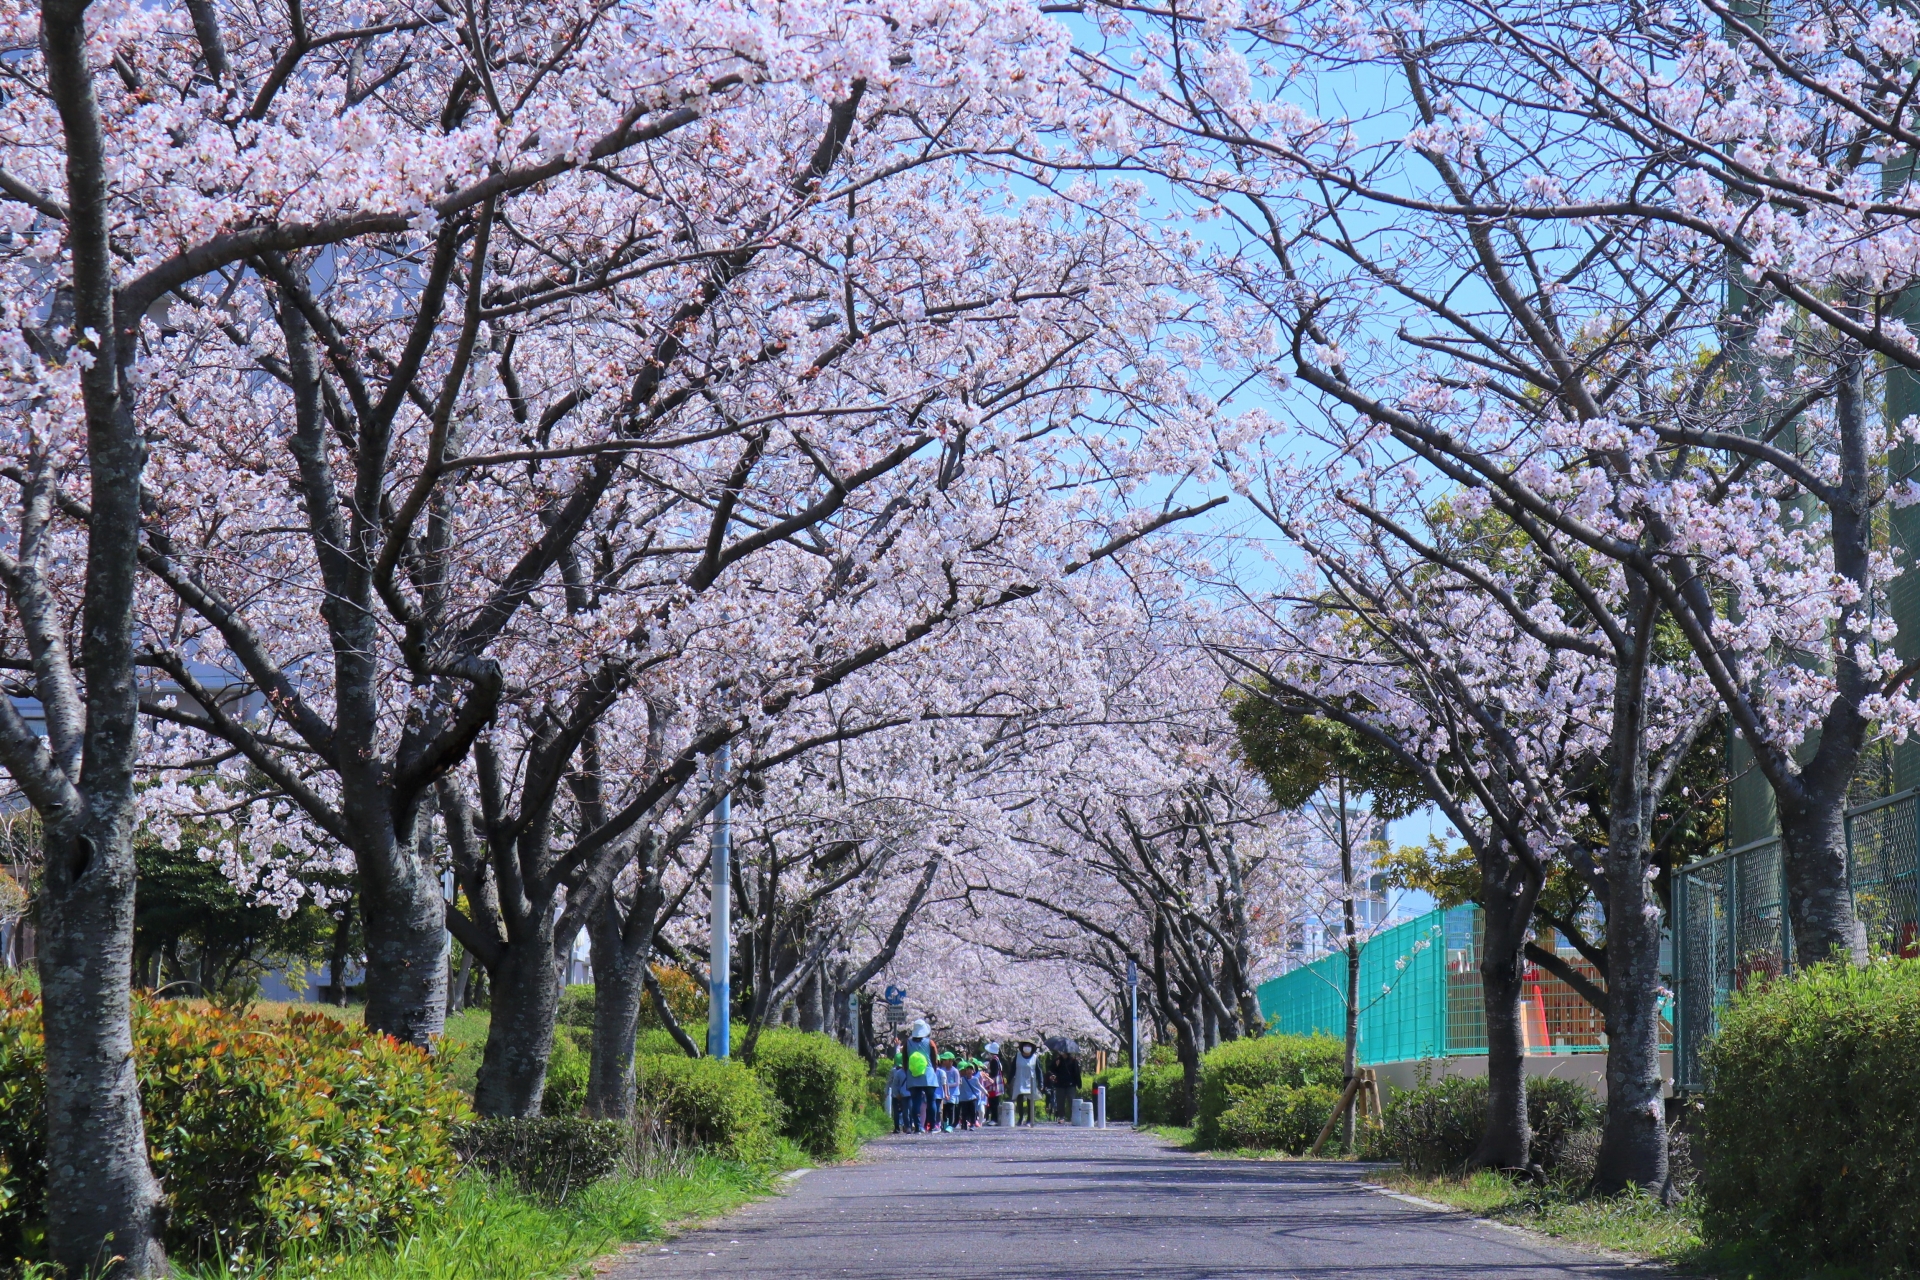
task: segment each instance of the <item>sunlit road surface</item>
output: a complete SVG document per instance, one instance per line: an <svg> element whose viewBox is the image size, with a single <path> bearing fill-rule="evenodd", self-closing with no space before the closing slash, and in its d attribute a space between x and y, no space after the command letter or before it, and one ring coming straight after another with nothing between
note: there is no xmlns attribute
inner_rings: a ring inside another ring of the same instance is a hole
<svg viewBox="0 0 1920 1280"><path fill-rule="evenodd" d="M889 1280L971 1276L1026 1280L1115 1277L1160 1280L1577 1280L1642 1280L1662 1272L1546 1244L1516 1231L1396 1199L1361 1187L1365 1169L1341 1163L1227 1160L1189 1154L1127 1129L1087 1130L1044 1124L1031 1129L884 1138L868 1146L860 1162L807 1172L781 1194L692 1234L628 1253L611 1274L619 1280L690 1276L774 1280L820 1277Z"/></svg>

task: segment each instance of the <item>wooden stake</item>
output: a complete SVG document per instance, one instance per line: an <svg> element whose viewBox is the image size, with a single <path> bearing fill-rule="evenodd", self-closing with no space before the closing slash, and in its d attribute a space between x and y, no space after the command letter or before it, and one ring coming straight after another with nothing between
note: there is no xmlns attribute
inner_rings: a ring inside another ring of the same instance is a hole
<svg viewBox="0 0 1920 1280"><path fill-rule="evenodd" d="M1355 1075L1348 1080L1333 1111L1310 1150L1307 1154L1308 1158L1317 1157L1332 1132L1335 1125L1351 1105L1361 1085L1364 1073L1356 1070Z"/></svg>

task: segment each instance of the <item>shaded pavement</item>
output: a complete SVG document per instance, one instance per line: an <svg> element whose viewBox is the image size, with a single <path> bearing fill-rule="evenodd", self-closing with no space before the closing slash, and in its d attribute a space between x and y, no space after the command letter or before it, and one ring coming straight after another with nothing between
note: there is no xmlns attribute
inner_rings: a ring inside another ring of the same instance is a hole
<svg viewBox="0 0 1920 1280"><path fill-rule="evenodd" d="M1351 1164L1222 1160L1176 1151L1152 1136L1123 1129L1081 1130L1043 1124L1033 1129L882 1138L857 1163L810 1171L780 1196L749 1207L707 1229L630 1254L610 1274L618 1280L692 1276L769 1280L844 1276L860 1280L920 1280L924 1277L1140 1277L1155 1280L1468 1280L1641 1280L1663 1273L1540 1243L1513 1230L1408 1203L1359 1187L1361 1171Z"/></svg>

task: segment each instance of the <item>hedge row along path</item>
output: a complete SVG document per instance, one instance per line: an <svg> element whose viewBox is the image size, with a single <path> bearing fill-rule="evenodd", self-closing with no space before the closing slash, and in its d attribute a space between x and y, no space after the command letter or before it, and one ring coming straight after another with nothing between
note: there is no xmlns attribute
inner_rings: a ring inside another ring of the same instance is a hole
<svg viewBox="0 0 1920 1280"><path fill-rule="evenodd" d="M752 1206L709 1228L629 1256L610 1274L616 1280L709 1275L749 1280L922 1280L926 1277L1127 1278L1222 1280L1338 1277L1353 1280L1623 1280L1655 1273L1566 1249L1545 1247L1510 1229L1423 1208L1364 1189L1352 1164L1232 1160L1190 1155L1130 1129L1081 1130L1044 1126L1031 1130L881 1139L869 1145L860 1162L810 1171L783 1196Z"/></svg>

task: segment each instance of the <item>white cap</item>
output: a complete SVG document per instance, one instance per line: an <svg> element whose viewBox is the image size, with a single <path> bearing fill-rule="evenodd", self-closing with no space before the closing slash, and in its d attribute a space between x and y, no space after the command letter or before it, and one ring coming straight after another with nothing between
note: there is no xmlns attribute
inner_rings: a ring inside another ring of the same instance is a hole
<svg viewBox="0 0 1920 1280"><path fill-rule="evenodd" d="M988 1042L985 1046L984 1052L988 1054L997 1054L999 1051L999 1041Z"/></svg>
<svg viewBox="0 0 1920 1280"><path fill-rule="evenodd" d="M929 1024L923 1019L916 1021L913 1025L911 1034L913 1039L926 1039L930 1034Z"/></svg>

